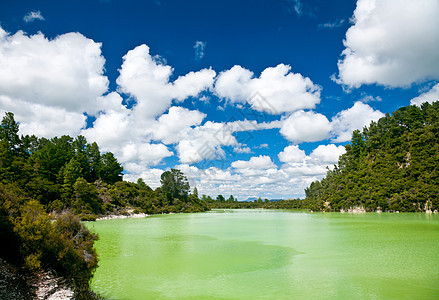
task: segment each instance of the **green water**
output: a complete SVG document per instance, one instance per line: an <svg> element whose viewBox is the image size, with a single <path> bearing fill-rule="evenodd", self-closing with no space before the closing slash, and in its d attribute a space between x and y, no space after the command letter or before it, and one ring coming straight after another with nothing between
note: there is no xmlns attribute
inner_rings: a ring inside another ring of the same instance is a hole
<svg viewBox="0 0 439 300"><path fill-rule="evenodd" d="M439 299L439 216L422 214L375 214L305 213L289 211L261 210L227 210L196 214L183 214L156 216L140 219L108 220L88 223L89 227L100 235L100 240L95 244L100 257L100 263L92 283L93 290L110 299L339 299Z"/></svg>

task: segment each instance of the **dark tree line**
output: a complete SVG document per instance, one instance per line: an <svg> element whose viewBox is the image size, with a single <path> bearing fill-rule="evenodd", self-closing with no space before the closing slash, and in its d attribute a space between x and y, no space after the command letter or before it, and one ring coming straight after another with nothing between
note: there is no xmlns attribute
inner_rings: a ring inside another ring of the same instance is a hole
<svg viewBox="0 0 439 300"><path fill-rule="evenodd" d="M346 209L351 207L362 206L368 211L373 211L378 209L392 211L422 211L439 209L439 101L432 104L424 103L421 107L413 106L403 107L371 124L362 131L357 130L353 132L351 143L346 146L346 153L340 157L338 164L333 170L328 172L325 178L320 181L313 182L305 191L307 200L314 203L321 209L334 210ZM330 202L330 208L324 208L324 202Z"/></svg>

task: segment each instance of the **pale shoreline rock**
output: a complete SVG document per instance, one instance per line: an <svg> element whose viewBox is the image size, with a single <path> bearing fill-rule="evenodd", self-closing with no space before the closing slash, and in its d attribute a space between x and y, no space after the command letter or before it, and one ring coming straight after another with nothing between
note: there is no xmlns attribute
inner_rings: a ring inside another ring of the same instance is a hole
<svg viewBox="0 0 439 300"><path fill-rule="evenodd" d="M119 215L113 214L97 218L96 221L103 220L119 219L134 218L145 218L149 216L148 214L143 213L139 213L135 214L134 211L135 210L128 210L126 215L122 214L117 214Z"/></svg>
<svg viewBox="0 0 439 300"><path fill-rule="evenodd" d="M41 277L38 283L38 288L36 292L37 299L46 300L64 300L73 299L74 292L63 283L61 278L57 278L51 274L45 272Z"/></svg>

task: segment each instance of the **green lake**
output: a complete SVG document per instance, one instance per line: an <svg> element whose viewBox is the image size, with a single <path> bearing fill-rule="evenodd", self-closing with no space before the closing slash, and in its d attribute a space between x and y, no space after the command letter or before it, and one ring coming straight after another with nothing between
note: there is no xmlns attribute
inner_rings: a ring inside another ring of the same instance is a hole
<svg viewBox="0 0 439 300"><path fill-rule="evenodd" d="M364 214L316 213L276 210L217 210L208 213L163 215L137 219L104 220L86 223L89 228L99 234L100 238L96 245L100 261L92 283L92 289L108 299L346 299L439 299L439 216L434 214L412 214L370 213Z"/></svg>

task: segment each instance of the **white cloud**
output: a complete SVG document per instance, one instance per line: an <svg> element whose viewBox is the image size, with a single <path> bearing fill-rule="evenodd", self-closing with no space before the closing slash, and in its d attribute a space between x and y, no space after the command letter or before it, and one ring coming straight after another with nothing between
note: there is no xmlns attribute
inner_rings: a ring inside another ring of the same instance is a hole
<svg viewBox="0 0 439 300"><path fill-rule="evenodd" d="M287 146L279 155L280 160L284 162L280 170L286 173L290 182L298 181L301 188L303 189L307 187L312 181L323 178L327 172L328 168L331 169L338 161L339 156L345 153L344 147L332 144L328 145L320 145L308 156L305 155L304 151L297 146Z"/></svg>
<svg viewBox="0 0 439 300"><path fill-rule="evenodd" d="M248 161L244 161L240 160L236 161L231 164L232 167L241 171L244 169L265 169L274 168L275 166L270 157L263 155L259 155L261 156L250 157L252 158Z"/></svg>
<svg viewBox="0 0 439 300"><path fill-rule="evenodd" d="M137 163L146 165L150 166L159 164L163 158L168 157L174 155L165 145L161 144L150 144L144 143L138 144L131 143L121 146L122 155L120 159L127 163Z"/></svg>
<svg viewBox="0 0 439 300"><path fill-rule="evenodd" d="M435 0L420 0L416 1L408 0L358 0L353 19L354 24L347 31L344 43L345 49L342 53L343 57L338 63L339 73L339 83L352 87L358 87L363 84L377 84L394 87L401 86L407 86L414 82L429 79L439 79L439 54L437 50L439 43L439 2Z"/></svg>
<svg viewBox="0 0 439 300"><path fill-rule="evenodd" d="M233 148L234 153L252 153L251 149L249 147L245 147L241 145L237 146Z"/></svg>
<svg viewBox="0 0 439 300"><path fill-rule="evenodd" d="M327 139L331 130L331 125L327 118L324 115L310 111L305 111L301 110L292 114L288 117L282 121L280 132L286 139L290 141L295 143L306 142L314 142L323 140Z"/></svg>
<svg viewBox="0 0 439 300"><path fill-rule="evenodd" d="M173 71L172 67L161 64L160 59L152 57L149 52L149 47L145 45L141 45L130 51L123 57L123 62L117 82L121 92L126 93L134 97L137 101L136 108L136 112L146 118L153 118L159 116L169 108L173 100L182 101L190 96L195 97L202 91L212 86L216 72L210 69L206 69L196 72L191 72L178 78L172 83L169 81Z"/></svg>
<svg viewBox="0 0 439 300"><path fill-rule="evenodd" d="M160 180L161 174L165 171L161 169L152 168L148 169L148 168L141 167L139 168L135 168L129 169L130 173L123 176L123 179L127 181L135 182L140 178L142 178L147 185L154 189L160 186Z"/></svg>
<svg viewBox="0 0 439 300"><path fill-rule="evenodd" d="M333 144L328 144L330 145L320 145L315 149L311 153L310 157L322 162L329 163L333 163L333 164L337 163L339 158L342 154L346 153L345 147L340 145L341 146L337 146Z"/></svg>
<svg viewBox="0 0 439 300"><path fill-rule="evenodd" d="M252 157L248 160L239 160L231 163L230 167L223 170L216 167L203 168L200 166L193 166L186 164L182 164L175 167L184 172L190 180L192 186L196 186L200 194L208 194L214 197L219 194L228 195L232 194L241 200L245 200L250 195L260 196L263 198L274 198L303 197L305 188L313 181L324 177L328 168L332 168L333 164L337 162L339 155L344 154L344 146L328 145L322 145L318 147L308 156L296 145L287 146L278 156L284 163L280 167L276 166L270 157L262 155Z"/></svg>
<svg viewBox="0 0 439 300"><path fill-rule="evenodd" d="M40 20L42 21L46 19L42 16L42 15L40 11L32 11L23 17L23 19L26 23L33 22L35 20Z"/></svg>
<svg viewBox="0 0 439 300"><path fill-rule="evenodd" d="M411 105L416 105L420 106L422 103L426 102L431 103L437 101L439 101L439 83L434 86L428 91L424 93L423 93L417 97L411 99Z"/></svg>
<svg viewBox="0 0 439 300"><path fill-rule="evenodd" d="M334 137L332 141L337 143L349 141L351 139L352 133L355 129L362 130L364 127L369 125L371 121L376 121L384 116L384 114L378 110L374 110L373 108L368 105L358 101L350 108L346 110L341 111L334 117L333 117L331 122L332 126L332 132L331 132Z"/></svg>
<svg viewBox="0 0 439 300"><path fill-rule="evenodd" d="M120 92L127 93L136 100L136 104L130 109L122 105L120 95L113 93L99 99L101 106L105 108L98 116L92 127L83 132L86 137L96 140L103 148L113 152L125 165L139 173L139 165L149 166L158 164L165 158L174 154L163 144L156 144L151 142L162 142L166 144L177 144L176 150L180 157L181 161L186 162L195 155L195 160L203 159L196 155L205 137L212 135L213 128L209 129L210 124L200 125L206 115L196 110L192 111L182 107L172 106L172 102L180 102L189 97L196 97L202 91L212 86L216 72L208 68L197 72L190 72L172 82L170 80L173 70L170 66L164 65L160 57L152 57L149 52L149 46L141 45L130 51L123 57L123 62L117 82ZM221 154L222 150L218 145L213 145L217 152ZM168 113L162 114L168 109Z"/></svg>
<svg viewBox="0 0 439 300"><path fill-rule="evenodd" d="M248 87L250 83L253 76L252 72L240 66L236 65L229 70L221 72L218 76L215 83L215 91L218 96L229 100L232 102L238 102L242 103L252 94L248 92Z"/></svg>
<svg viewBox="0 0 439 300"><path fill-rule="evenodd" d="M216 72L211 69L203 69L196 72L189 72L188 74L179 77L174 81L172 93L173 98L179 101L182 101L189 97L195 97L204 90L208 89L212 86Z"/></svg>
<svg viewBox="0 0 439 300"><path fill-rule="evenodd" d="M218 96L227 100L233 103L249 103L254 110L274 114L280 114L286 112L292 112L300 109L313 108L320 102L320 92L321 88L313 83L310 79L297 73L291 73L291 67L280 63L278 66L266 68L261 74L259 78L253 78L254 74L248 70L236 65L230 69L220 73L217 78L215 84L215 91Z"/></svg>
<svg viewBox="0 0 439 300"><path fill-rule="evenodd" d="M203 126L199 126L192 129L188 130L180 137L180 141L176 147L180 161L183 163L196 163L206 159L210 160L215 159L220 159L225 157L225 153L221 146L231 146L239 144L233 134L233 129L228 129L226 124L208 121Z"/></svg>
<svg viewBox="0 0 439 300"><path fill-rule="evenodd" d="M207 43L202 41L196 41L194 47L193 46L195 53L195 60L199 61L203 58L205 54L205 50L206 46Z"/></svg>
<svg viewBox="0 0 439 300"><path fill-rule="evenodd" d="M192 111L185 108L174 106L170 108L168 113L161 116L155 126L153 134L155 140L160 140L167 144L177 143L183 136L186 137L191 127L200 125L202 121L207 115L198 111Z"/></svg>
<svg viewBox="0 0 439 300"><path fill-rule="evenodd" d="M367 95L366 94L359 100L365 103L372 102L381 102L382 100L383 99L379 96L377 96Z"/></svg>
<svg viewBox="0 0 439 300"><path fill-rule="evenodd" d="M13 35L8 34L0 26L0 93L3 109L13 111L21 125L21 133L33 133L48 137L65 134L76 135L85 124L84 112L92 114L99 108L98 98L107 91L108 83L107 77L103 75L105 60L101 54L101 44L89 39L78 33L67 33L50 40L41 33L27 36L24 32L19 31Z"/></svg>
<svg viewBox="0 0 439 300"><path fill-rule="evenodd" d="M70 112L62 108L46 106L19 100L14 100L6 96L0 95L0 116L3 116L7 112L13 112L15 120L20 123L19 135L30 135L34 134L40 137L44 137L49 138L63 134L71 135L73 136L77 135L86 124L86 118L82 113Z"/></svg>
<svg viewBox="0 0 439 300"><path fill-rule="evenodd" d="M134 127L132 118L129 113L110 111L99 115L93 124L93 127L87 129L81 132L88 140L96 141L104 151L111 151L113 152L121 148L119 147L134 140L139 140L136 137L136 129L140 127Z"/></svg>
<svg viewBox="0 0 439 300"><path fill-rule="evenodd" d="M292 146L287 146L283 151L278 154L279 160L282 162L295 162L293 163L303 162L306 156L305 151L301 150L298 145L290 145Z"/></svg>
<svg viewBox="0 0 439 300"><path fill-rule="evenodd" d="M89 39L78 33L69 33L61 35L52 40L46 39L42 33L30 36L20 31L13 35L8 34L0 27L0 87L0 94L15 99L19 99L31 103L62 108L80 113L94 109L96 98L107 91L108 83L107 77L103 75L105 59L101 54L101 44Z"/></svg>

